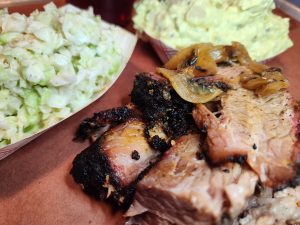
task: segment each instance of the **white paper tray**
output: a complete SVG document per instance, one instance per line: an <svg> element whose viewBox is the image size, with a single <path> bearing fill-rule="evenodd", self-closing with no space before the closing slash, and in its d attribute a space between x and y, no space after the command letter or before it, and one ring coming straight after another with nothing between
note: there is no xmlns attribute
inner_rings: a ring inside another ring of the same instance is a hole
<svg viewBox="0 0 300 225"><path fill-rule="evenodd" d="M114 83L118 78L119 77L126 66L132 54L136 44L137 40L137 36L117 26L117 30L116 34L118 38L122 54L123 54L123 59L121 67L119 73L115 75L113 79L104 87L103 88L102 92L98 95L87 105L81 109L71 114L69 117L65 118L66 119L70 117L101 97ZM29 137L17 142L13 144L8 145L2 148L0 148L0 160L3 159L36 138L44 132L54 126L63 121L63 120L59 122L38 132L38 133L34 134ZM101 22L105 23L104 21Z"/></svg>

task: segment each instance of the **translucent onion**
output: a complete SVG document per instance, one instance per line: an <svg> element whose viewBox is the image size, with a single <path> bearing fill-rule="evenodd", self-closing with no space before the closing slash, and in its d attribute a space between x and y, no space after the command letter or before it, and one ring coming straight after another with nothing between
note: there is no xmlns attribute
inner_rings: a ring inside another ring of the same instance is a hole
<svg viewBox="0 0 300 225"><path fill-rule="evenodd" d="M271 83L270 83L263 86L256 90L255 93L260 96L265 96L273 94L283 89L286 89L288 87L288 83L285 81L276 81Z"/></svg>
<svg viewBox="0 0 300 225"><path fill-rule="evenodd" d="M233 42L231 46L221 46L223 45L214 46L208 43L193 45L180 51L163 66L167 69L158 68L158 70L164 77L168 78L174 88L181 97L189 102L198 103L207 102L224 92L214 85L206 84L202 85L196 82L191 82L189 81L205 77L211 77L217 73L218 63L228 63L229 66L238 64L246 67L248 70L244 73L240 75L240 82L242 87L249 90L253 90L258 95L263 96L268 95L287 88L287 81L282 74L280 69L276 68L270 68L267 66L252 60L244 46L237 42Z"/></svg>
<svg viewBox="0 0 300 225"><path fill-rule="evenodd" d="M194 103L204 103L208 102L212 100L224 92L221 89L211 86L209 88L205 88L201 87L196 83L190 81L194 78L190 74L186 73L183 71L178 72L176 71L163 68L157 68L157 72L168 79L173 87L180 97L189 102Z"/></svg>

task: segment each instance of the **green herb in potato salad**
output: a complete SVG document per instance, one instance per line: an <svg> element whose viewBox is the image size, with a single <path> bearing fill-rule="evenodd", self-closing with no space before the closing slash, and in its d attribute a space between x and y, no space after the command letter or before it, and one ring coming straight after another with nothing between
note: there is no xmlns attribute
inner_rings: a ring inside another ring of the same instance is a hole
<svg viewBox="0 0 300 225"><path fill-rule="evenodd" d="M288 48L292 46L292 42L289 38L288 34L289 30L289 20L275 15L272 11L275 7L273 0L140 0L135 5L136 14L134 18L134 25L137 30L143 31L150 36L160 40L167 45L171 47L179 50L196 43L206 42L210 42L214 44L230 45L233 40L241 43L245 46L254 60L260 61L274 57Z"/></svg>
<svg viewBox="0 0 300 225"><path fill-rule="evenodd" d="M114 33L117 28L101 21L100 17L94 15L93 10L81 10L71 5L67 5L58 9L54 4L50 3L44 7L44 11L35 11L28 17L17 13L9 14L6 9L0 11L0 147L16 142L67 117L87 104L105 88L108 84L120 71L123 58L117 44Z"/></svg>

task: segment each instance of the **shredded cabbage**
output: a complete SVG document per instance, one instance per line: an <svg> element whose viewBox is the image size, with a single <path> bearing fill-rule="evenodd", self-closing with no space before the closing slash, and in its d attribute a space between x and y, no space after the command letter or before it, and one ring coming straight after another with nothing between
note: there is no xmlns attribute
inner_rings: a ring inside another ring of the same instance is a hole
<svg viewBox="0 0 300 225"><path fill-rule="evenodd" d="M92 9L82 10L70 5L58 8L51 2L44 7L44 11L35 11L27 17L18 13L9 14L7 9L0 10L0 147L16 142L60 121L85 106L107 86L120 71L123 58L115 36L116 27L102 22L100 16L95 16Z"/></svg>

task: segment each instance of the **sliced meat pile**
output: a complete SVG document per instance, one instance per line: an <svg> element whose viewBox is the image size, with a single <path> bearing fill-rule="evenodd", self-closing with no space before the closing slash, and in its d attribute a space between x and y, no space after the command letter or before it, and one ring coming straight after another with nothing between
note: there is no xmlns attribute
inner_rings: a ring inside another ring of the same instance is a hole
<svg viewBox="0 0 300 225"><path fill-rule="evenodd" d="M288 83L282 73L281 69L264 65L253 61L244 47L239 43L232 43L232 46L214 46L210 44L196 44L179 52L164 65L165 68L158 68L157 71L163 76L168 79L172 86L182 98L197 105L193 112L193 116L200 130L207 130L207 136L205 140L206 154L211 162L215 165L230 161L246 161L259 176L263 183L272 187L277 187L292 180L296 174L295 169L299 160L300 146L298 139L299 135L299 108L297 103L287 91Z"/></svg>
<svg viewBox="0 0 300 225"><path fill-rule="evenodd" d="M201 152L199 138L199 134L190 134L181 137L177 140L175 145L166 153L161 160L138 184L134 203L127 213L127 216L140 216L145 213L150 213L170 222L176 224L215 224L219 222L223 215L237 216L247 205L247 200L254 192L258 178L256 174L245 168L242 168L239 164L229 163L221 167L211 169L204 160L197 157Z"/></svg>
<svg viewBox="0 0 300 225"><path fill-rule="evenodd" d="M255 200L254 206L245 212L242 218L235 222L234 225L290 225L296 225L300 223L300 186L293 188L287 188L281 191L274 193L274 196L262 196Z"/></svg>
<svg viewBox="0 0 300 225"><path fill-rule="evenodd" d="M74 159L71 173L77 183L81 184L86 193L102 200L107 199L119 208L126 209L130 204L134 194L136 184L156 161L160 158L161 154L171 146L171 142L183 135L196 128L192 115L193 104L184 101L177 94L167 83L165 79L157 79L157 77L145 73L137 76L131 96L133 104L129 104L123 107L115 108L96 113L90 118L85 119L81 124L76 134L76 140L83 140L89 138L93 144L81 153Z"/></svg>
<svg viewBox="0 0 300 225"><path fill-rule="evenodd" d="M295 176L295 156L298 150L297 125L299 121L298 109L295 101L287 91L283 91L270 95L262 97L258 97L251 91L243 88L239 88L234 90L230 90L225 94L220 97L220 104L218 112L211 112L204 104L198 104L193 112L193 117L200 128L206 127L207 135L206 141L207 145L207 154L213 163L225 162L235 157L244 156L251 167L260 177L261 181L270 186L275 186L288 181Z"/></svg>
<svg viewBox="0 0 300 225"><path fill-rule="evenodd" d="M132 119L113 128L106 132L89 147L78 155L76 157L73 162L73 167L71 171L75 181L83 186L84 191L91 195L101 199L110 199L115 204L126 208L131 202L134 192L136 183L144 171L155 162L159 154L159 153L151 148L147 142L143 134L145 125L142 121L136 119Z"/></svg>
<svg viewBox="0 0 300 225"><path fill-rule="evenodd" d="M300 191L299 187L300 167L300 112L298 104L287 91L288 83L279 68L272 68L252 61L244 47L237 42L230 46L214 46L210 44L197 44L181 51L161 68L157 68L157 74L141 73L136 76L132 92L130 105L100 112L82 122L77 133L77 139L82 140L89 138L94 143L75 157L71 173L77 183L81 184L85 192L102 200L108 200L121 209L129 209L126 213L127 225L148 225L155 224L178 225L249 225L300 224ZM270 190L267 196L261 190Z"/></svg>

